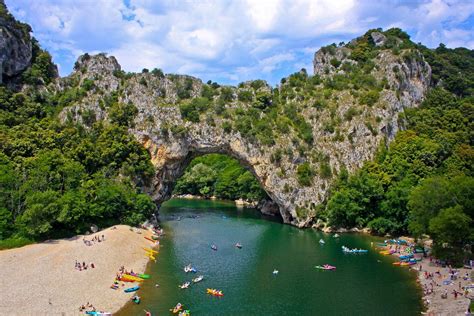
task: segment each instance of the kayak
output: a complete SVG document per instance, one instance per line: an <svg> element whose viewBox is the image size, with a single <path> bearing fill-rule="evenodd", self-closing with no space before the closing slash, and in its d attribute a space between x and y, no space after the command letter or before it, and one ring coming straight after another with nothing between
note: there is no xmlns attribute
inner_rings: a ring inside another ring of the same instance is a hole
<svg viewBox="0 0 474 316"><path fill-rule="evenodd" d="M179 288L184 289L185 289L189 288L190 282L187 282L181 285L179 285Z"/></svg>
<svg viewBox="0 0 474 316"><path fill-rule="evenodd" d="M177 315L180 316L190 316L190 311L188 310L186 310L181 312Z"/></svg>
<svg viewBox="0 0 474 316"><path fill-rule="evenodd" d="M403 255L399 256L399 259L406 259L413 258L413 255L411 254L407 255Z"/></svg>
<svg viewBox="0 0 474 316"><path fill-rule="evenodd" d="M157 242L151 238L144 236L144 238L154 243Z"/></svg>
<svg viewBox="0 0 474 316"><path fill-rule="evenodd" d="M92 311L86 311L85 313L88 315L106 316L112 316L112 313L108 312L104 312Z"/></svg>
<svg viewBox="0 0 474 316"><path fill-rule="evenodd" d="M138 278L139 277L143 279L149 279L151 276L148 274L138 274Z"/></svg>
<svg viewBox="0 0 474 316"><path fill-rule="evenodd" d="M123 291L127 293L128 293L136 291L140 289L140 287L138 286L133 286L135 287L128 288Z"/></svg>
<svg viewBox="0 0 474 316"><path fill-rule="evenodd" d="M122 277L122 279L126 279L131 280L137 282L143 281L143 279L139 277L127 274L124 274Z"/></svg>
<svg viewBox="0 0 474 316"><path fill-rule="evenodd" d="M392 265L401 265L401 264L400 260L399 262L393 262Z"/></svg>
<svg viewBox="0 0 474 316"><path fill-rule="evenodd" d="M327 270L334 270L337 268L335 267L330 265L324 264L326 265L320 266L321 265L315 266L316 269Z"/></svg>
<svg viewBox="0 0 474 316"><path fill-rule="evenodd" d="M141 300L138 296L133 298L132 297L132 301L137 304L139 304Z"/></svg>
<svg viewBox="0 0 474 316"><path fill-rule="evenodd" d="M182 306L183 307L181 303L179 303L172 309L169 310L172 311L173 314L175 314L182 310Z"/></svg>
<svg viewBox="0 0 474 316"><path fill-rule="evenodd" d="M152 254L148 253L147 255L146 253L147 257L149 257L151 259L156 261L156 259Z"/></svg>
<svg viewBox="0 0 474 316"><path fill-rule="evenodd" d="M203 277L205 276L201 275L196 278L195 278L191 280L195 283L197 283L201 281L205 278Z"/></svg>
<svg viewBox="0 0 474 316"><path fill-rule="evenodd" d="M407 266L416 264L416 260L415 262L411 261L407 261L409 262L403 262L399 265L403 266Z"/></svg>
<svg viewBox="0 0 474 316"><path fill-rule="evenodd" d="M225 295L223 294L222 291L214 289L209 289L208 287L207 292L207 294L210 294L214 296L217 296L220 297Z"/></svg>
<svg viewBox="0 0 474 316"><path fill-rule="evenodd" d="M155 250L149 248L143 247L144 250L148 252L155 253L155 254L159 252Z"/></svg>

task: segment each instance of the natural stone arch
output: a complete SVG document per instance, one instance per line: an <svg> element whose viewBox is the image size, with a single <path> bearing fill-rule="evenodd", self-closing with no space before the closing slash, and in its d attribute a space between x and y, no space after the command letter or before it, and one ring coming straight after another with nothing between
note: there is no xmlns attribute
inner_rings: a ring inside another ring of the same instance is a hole
<svg viewBox="0 0 474 316"><path fill-rule="evenodd" d="M239 111L257 113L257 119L268 119L264 112L259 113L255 105L260 95L270 95L274 98L288 86L288 81L275 89L263 82L247 82L237 87L228 86L217 88L221 96L225 88L229 96L223 101L210 96L213 108L200 113L197 120L186 120L180 111L180 103L190 102L211 86L194 77L179 75L163 75L160 71L135 74L125 74L114 57L108 57L104 54L92 56L84 55L79 58L71 75L56 82L54 88L58 90L65 89L72 82L82 83L86 79L94 82L94 88L80 101L62 111L62 119L72 117L81 123L81 110L92 110L99 120L108 120L109 114L105 99L112 99L122 104L133 104L138 111L129 130L149 151L157 173L150 185L144 188L159 205L169 197L174 183L194 156L206 153L223 153L235 158L251 171L272 200L277 204L284 222L302 227L313 224L317 208L327 197L331 183L342 168L354 173L366 160L372 159L381 142L389 143L404 125L397 115L406 108L417 106L423 99L430 85L431 69L419 52L395 55L389 49L379 51L373 62L378 65L371 70L371 74L380 84L380 96L372 106L360 104L359 99L346 90L335 91L331 101L334 107L321 109L309 105L318 101L317 96L309 97L292 88L292 99L284 101L284 107L293 109L310 129L311 143L303 141L297 130L299 123L292 122L291 129L284 133L273 133L273 145L266 144L261 141L242 136L245 131L224 126L230 122L236 126L238 118L219 114L222 110L235 114ZM341 63L358 64L350 58L350 49L346 47L335 47L335 52L319 51L315 54L314 72L324 79L345 72L332 65L331 60L336 59ZM339 134L325 128L325 122L334 117L343 118L352 108L357 108L358 115L349 119L340 119ZM315 171L309 186L298 181L297 168L304 163ZM317 172L323 161L332 172L328 176ZM250 92L252 101L243 101L237 96L243 91ZM277 150L284 153L279 160L273 159ZM284 115L283 110L277 108L277 115ZM322 88L315 85L314 90Z"/></svg>
<svg viewBox="0 0 474 316"><path fill-rule="evenodd" d="M172 192L177 181L183 174L186 168L193 159L199 156L210 154L224 154L237 160L241 165L252 173L268 196L278 209L279 214L285 223L293 223L293 216L288 210L279 207L285 203L280 200L278 193L273 191L266 181L268 176L268 171L259 167L262 161L247 156L236 150L239 150L240 145L226 144L222 143L213 145L196 143L190 146L183 144L178 141L172 145L173 149L169 148L167 143L162 143L156 144L147 136L143 136L142 143L152 156L152 161L157 171L153 180L153 186L148 189L149 194L159 203L168 200L171 196Z"/></svg>

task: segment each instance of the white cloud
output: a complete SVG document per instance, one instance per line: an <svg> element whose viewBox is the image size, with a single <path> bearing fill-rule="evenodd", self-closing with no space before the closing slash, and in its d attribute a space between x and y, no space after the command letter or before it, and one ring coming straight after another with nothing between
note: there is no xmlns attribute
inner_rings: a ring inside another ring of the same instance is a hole
<svg viewBox="0 0 474 316"><path fill-rule="evenodd" d="M75 58L84 52L103 51L116 56L125 70L138 71L144 68L162 67L165 72L176 72L192 74L207 79L217 79L235 82L262 77L276 84L282 76L298 70L303 66L309 68L315 50L322 45L349 40L364 33L368 28L398 26L412 34L414 40L431 47L443 42L450 46L474 46L473 24L474 2L467 0L440 0L396 2L392 1L330 0L251 0L244 1L218 0L197 1L153 0L131 0L127 6L122 0L48 0L7 0L7 4L17 17L33 26L34 34L46 48L50 50L64 73L71 69Z"/></svg>

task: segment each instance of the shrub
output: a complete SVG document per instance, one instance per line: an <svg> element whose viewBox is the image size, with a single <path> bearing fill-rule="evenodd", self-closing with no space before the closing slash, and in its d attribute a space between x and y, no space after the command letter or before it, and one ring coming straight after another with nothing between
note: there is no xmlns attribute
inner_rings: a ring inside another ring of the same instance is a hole
<svg viewBox="0 0 474 316"><path fill-rule="evenodd" d="M335 58L333 58L330 60L330 64L334 67L337 68L341 65L341 61Z"/></svg>
<svg viewBox="0 0 474 316"><path fill-rule="evenodd" d="M366 93L360 96L359 100L361 104L365 104L369 106L373 106L379 99L380 95L379 91L375 90L371 90Z"/></svg>
<svg viewBox="0 0 474 316"><path fill-rule="evenodd" d="M320 161L320 175L321 177L326 179L331 177L332 176L332 172L330 164L326 161L322 161L321 163Z"/></svg>
<svg viewBox="0 0 474 316"><path fill-rule="evenodd" d="M238 94L238 100L242 102L252 102L253 100L253 93L251 91L247 90L240 90Z"/></svg>
<svg viewBox="0 0 474 316"><path fill-rule="evenodd" d="M344 119L347 121L351 121L353 117L357 116L358 114L357 108L351 107L345 112L344 117Z"/></svg>
<svg viewBox="0 0 474 316"><path fill-rule="evenodd" d="M314 174L309 163L307 162L298 165L296 173L297 177L298 183L303 186L309 186L311 185Z"/></svg>
<svg viewBox="0 0 474 316"><path fill-rule="evenodd" d="M209 99L201 97L200 97L192 99L190 102L187 102L180 104L179 108L180 108L181 115L183 119L188 121L195 122L195 123L199 122L199 117L200 113L205 112L209 107L210 103Z"/></svg>
<svg viewBox="0 0 474 316"><path fill-rule="evenodd" d="M131 103L126 104L117 102L112 105L109 110L109 118L111 122L123 126L131 126L134 118L138 112L137 108Z"/></svg>

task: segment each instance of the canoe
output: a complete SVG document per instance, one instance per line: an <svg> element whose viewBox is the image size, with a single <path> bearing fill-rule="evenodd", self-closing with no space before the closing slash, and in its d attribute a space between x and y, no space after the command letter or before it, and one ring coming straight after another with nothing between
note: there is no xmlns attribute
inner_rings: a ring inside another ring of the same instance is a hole
<svg viewBox="0 0 474 316"><path fill-rule="evenodd" d="M336 268L337 267L329 266L318 266L320 265L314 267L317 269L324 270L335 270Z"/></svg>
<svg viewBox="0 0 474 316"><path fill-rule="evenodd" d="M135 281L138 282L143 281L143 279L137 276L130 275L128 274L124 274L122 277L122 278Z"/></svg>
<svg viewBox="0 0 474 316"><path fill-rule="evenodd" d="M149 279L151 276L148 274L138 274L138 278L139 277L143 279Z"/></svg>
<svg viewBox="0 0 474 316"><path fill-rule="evenodd" d="M158 251L148 248L144 247L143 248L145 251L157 254L158 252Z"/></svg>
<svg viewBox="0 0 474 316"><path fill-rule="evenodd" d="M224 293L223 295L222 291L214 289L209 289L209 287L207 290L207 294L210 294L214 296L224 296Z"/></svg>
<svg viewBox="0 0 474 316"><path fill-rule="evenodd" d="M140 287L138 286L133 286L135 287L128 288L123 291L127 293L128 293L136 291L140 289Z"/></svg>

